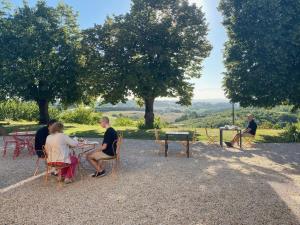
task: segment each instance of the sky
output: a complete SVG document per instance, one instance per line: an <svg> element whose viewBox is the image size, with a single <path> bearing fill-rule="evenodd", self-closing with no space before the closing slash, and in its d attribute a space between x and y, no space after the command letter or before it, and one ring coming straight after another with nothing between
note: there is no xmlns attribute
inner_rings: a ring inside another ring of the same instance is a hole
<svg viewBox="0 0 300 225"><path fill-rule="evenodd" d="M222 15L218 12L217 7L220 0L188 0L191 2L203 7L209 26L209 32L208 39L212 45L213 49L209 57L205 61L201 79L193 79L191 82L195 84L194 99L225 99L224 92L222 86L224 68L223 61L223 54L224 44L227 39L226 33L222 23ZM95 24L102 24L107 16L112 14L119 15L128 12L130 8L130 0L64 0L64 2L73 7L79 14L79 23L82 28L86 28L91 27ZM47 0L48 4L54 6L62 0ZM23 0L12 0L11 2L16 6L22 5ZM31 4L35 4L37 0L26 0Z"/></svg>

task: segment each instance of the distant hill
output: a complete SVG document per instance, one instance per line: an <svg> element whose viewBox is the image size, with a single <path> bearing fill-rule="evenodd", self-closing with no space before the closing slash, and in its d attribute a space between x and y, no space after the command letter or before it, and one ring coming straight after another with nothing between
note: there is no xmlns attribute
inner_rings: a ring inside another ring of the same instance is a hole
<svg viewBox="0 0 300 225"><path fill-rule="evenodd" d="M173 113L182 113L188 111L202 111L200 112L209 111L218 111L231 108L231 104L227 103L223 100L197 100L193 101L191 106L187 107L176 104L176 101L168 100L157 100L156 102L155 100L154 108L155 112L164 113L172 112ZM130 100L125 103L119 103L115 105L108 104L100 105L99 105L95 108L99 111L105 112L112 111L144 111L144 107L140 108L136 103L134 100Z"/></svg>

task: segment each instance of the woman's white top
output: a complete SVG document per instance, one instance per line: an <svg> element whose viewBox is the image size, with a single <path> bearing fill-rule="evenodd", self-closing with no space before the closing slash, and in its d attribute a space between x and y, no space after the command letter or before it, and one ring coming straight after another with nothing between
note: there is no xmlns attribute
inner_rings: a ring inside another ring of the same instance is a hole
<svg viewBox="0 0 300 225"><path fill-rule="evenodd" d="M71 164L70 156L71 150L70 152L70 147L74 147L78 145L78 142L72 139L68 136L62 133L54 133L56 134L51 134L47 137L45 146L48 156L48 162L63 162L69 164Z"/></svg>

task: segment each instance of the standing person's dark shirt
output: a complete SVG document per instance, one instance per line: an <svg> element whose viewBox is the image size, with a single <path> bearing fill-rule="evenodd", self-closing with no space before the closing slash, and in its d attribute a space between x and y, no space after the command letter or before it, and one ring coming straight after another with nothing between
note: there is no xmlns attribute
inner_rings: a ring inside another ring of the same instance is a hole
<svg viewBox="0 0 300 225"><path fill-rule="evenodd" d="M103 143L101 144L107 144L107 148L104 150L102 151L106 154L110 156L114 156L115 154L116 146L116 142L114 141L118 140L118 136L116 131L112 128L111 127L107 129L104 135Z"/></svg>
<svg viewBox="0 0 300 225"><path fill-rule="evenodd" d="M47 126L45 126L41 128L37 131L35 138L35 149L38 156L39 157L44 157L44 153L40 150L42 150L44 145L45 145L48 134L49 136L49 131Z"/></svg>
<svg viewBox="0 0 300 225"><path fill-rule="evenodd" d="M247 130L249 127L250 131L247 133L253 134L251 135L256 135L257 125L255 121L253 120L252 120L248 123Z"/></svg>

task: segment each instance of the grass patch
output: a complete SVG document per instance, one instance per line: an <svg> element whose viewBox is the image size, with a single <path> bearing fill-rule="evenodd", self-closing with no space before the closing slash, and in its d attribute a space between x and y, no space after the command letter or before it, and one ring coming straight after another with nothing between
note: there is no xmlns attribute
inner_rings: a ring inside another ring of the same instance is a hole
<svg viewBox="0 0 300 225"><path fill-rule="evenodd" d="M103 137L104 131L99 125L86 125L69 123L65 123L65 133L71 136L83 137L90 138L94 138ZM135 127L113 127L118 131L123 132L125 138L131 139L135 139L154 140L155 138L154 134L154 130L140 130ZM266 143L281 143L285 142L282 136L283 130L263 129L258 129L258 130L255 142ZM41 126L34 122L29 122L12 122L8 125L3 126L8 132L19 131L29 131L36 130ZM163 138L165 131L186 131L193 132L196 128L190 128L184 127L182 128L165 128L160 130L160 137ZM207 139L204 128L197 128L196 130L199 135L198 138L199 141L206 141ZM224 131L224 140L230 140L236 132L233 131ZM208 129L209 134L219 136L219 129Z"/></svg>

